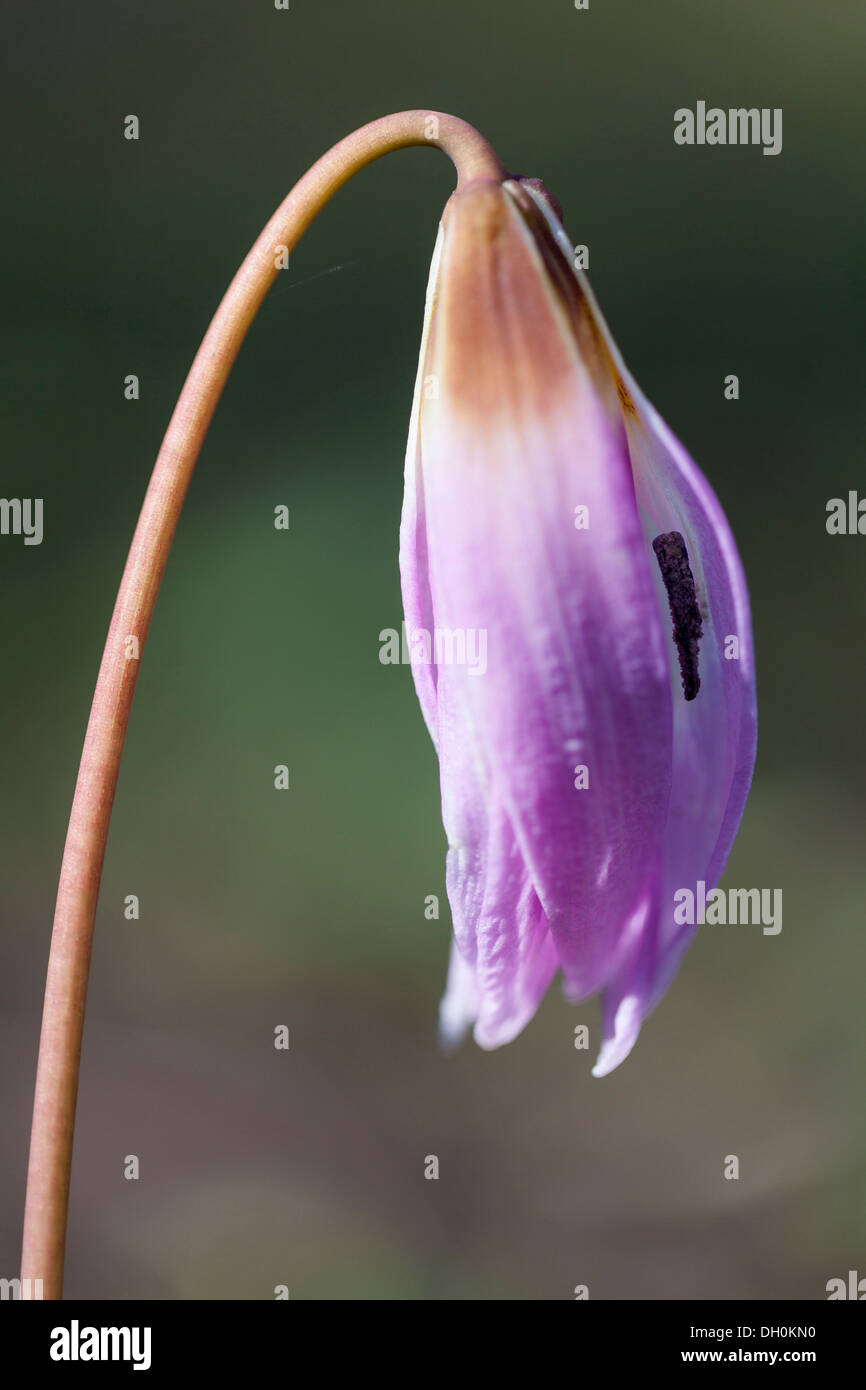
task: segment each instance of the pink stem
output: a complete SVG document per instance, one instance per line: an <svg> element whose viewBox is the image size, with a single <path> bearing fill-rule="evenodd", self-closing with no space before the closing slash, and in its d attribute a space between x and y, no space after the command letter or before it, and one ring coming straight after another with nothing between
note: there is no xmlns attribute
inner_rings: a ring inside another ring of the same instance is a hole
<svg viewBox="0 0 866 1390"><path fill-rule="evenodd" d="M193 363L171 419L154 468L122 578L101 663L78 774L61 869L47 975L34 1103L23 1237L22 1280L41 1280L43 1298L61 1298L78 1077L93 929L109 823L139 665L129 639L136 638L138 654L143 651L158 591L192 472L222 390L248 328L279 271L277 261L280 246L290 251L327 201L355 172L384 154L406 146L430 144L447 152L458 170L458 188L475 178L503 179L506 173L485 140L467 123L439 112L408 111L374 121L339 142L303 176L270 219L236 274L211 323ZM34 1296L32 1282L23 1296Z"/></svg>

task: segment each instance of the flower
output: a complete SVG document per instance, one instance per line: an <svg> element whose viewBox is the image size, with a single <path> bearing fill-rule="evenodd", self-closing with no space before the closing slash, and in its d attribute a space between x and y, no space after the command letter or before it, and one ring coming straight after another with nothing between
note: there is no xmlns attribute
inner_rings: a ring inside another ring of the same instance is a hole
<svg viewBox="0 0 866 1390"><path fill-rule="evenodd" d="M532 1017L558 968L572 1001L602 993L602 1043L594 1074L607 1074L629 1054L644 1019L667 988L695 929L675 922L674 892L683 885L719 882L744 809L756 751L756 701L748 593L734 538L710 485L629 375L566 237L554 202L534 179L475 180L454 194L444 212L431 268L406 462L399 560L415 690L438 753L454 941L439 1026L444 1043L453 1045L472 1024L478 1045L490 1049L513 1039ZM458 659L469 634L485 634L485 669Z"/></svg>

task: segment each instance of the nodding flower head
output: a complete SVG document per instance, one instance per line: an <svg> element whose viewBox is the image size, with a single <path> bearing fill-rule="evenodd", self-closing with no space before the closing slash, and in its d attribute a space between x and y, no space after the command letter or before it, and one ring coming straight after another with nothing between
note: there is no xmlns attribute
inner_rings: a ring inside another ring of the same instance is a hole
<svg viewBox="0 0 866 1390"><path fill-rule="evenodd" d="M595 1074L609 1073L630 1052L644 1018L666 990L695 928L676 922L674 892L700 880L713 886L721 876L743 812L755 758L756 702L748 594L733 535L710 485L629 375L561 225L558 206L535 180L472 181L453 196L444 213L432 264L406 464L399 561L414 682L439 759L454 943L440 1019L443 1040L453 1044L471 1024L478 1044L489 1049L513 1039L531 1018L557 969L570 1000L602 993L602 1041ZM458 659L470 635L484 634L485 668ZM417 630L449 639L427 644L410 641Z"/></svg>

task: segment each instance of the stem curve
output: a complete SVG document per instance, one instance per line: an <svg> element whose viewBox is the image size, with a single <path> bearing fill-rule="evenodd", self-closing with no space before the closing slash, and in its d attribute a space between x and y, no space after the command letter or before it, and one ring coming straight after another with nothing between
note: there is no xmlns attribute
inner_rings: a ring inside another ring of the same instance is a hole
<svg viewBox="0 0 866 1390"><path fill-rule="evenodd" d="M413 109L376 120L343 139L314 164L281 203L246 256L219 305L192 364L160 448L127 559L103 653L78 773L61 868L47 973L33 1113L22 1248L22 1298L34 1297L32 1281L40 1280L44 1299L62 1298L68 1201L81 1047L94 920L111 813L138 670L163 572L194 466L224 386L247 331L278 273L274 248L292 249L328 200L357 171L386 153L409 146L431 145L444 151L456 166L459 189L475 178L504 179L508 174L485 139L466 122L442 113ZM128 638L136 637L138 656L129 657Z"/></svg>

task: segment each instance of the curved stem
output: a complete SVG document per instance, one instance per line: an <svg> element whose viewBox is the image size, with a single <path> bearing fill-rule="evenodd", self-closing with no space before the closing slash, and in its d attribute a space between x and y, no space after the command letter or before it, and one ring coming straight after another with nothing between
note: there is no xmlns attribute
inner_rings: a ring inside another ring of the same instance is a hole
<svg viewBox="0 0 866 1390"><path fill-rule="evenodd" d="M192 471L220 395L247 330L278 273L279 247L290 251L330 197L358 170L389 151L412 145L433 145L449 154L458 171L458 188L475 178L503 179L506 173L490 147L471 126L449 115L426 111L407 111L372 122L338 143L303 176L270 219L237 272L210 325L192 365L162 443L129 552L103 654L82 753L61 868L47 976L34 1103L22 1252L22 1280L41 1280L43 1298L61 1298L71 1160L81 1045L93 928L110 817L137 674L160 583ZM24 1297L31 1296L32 1286L24 1285Z"/></svg>

